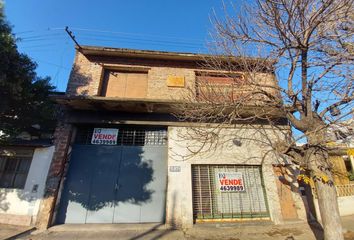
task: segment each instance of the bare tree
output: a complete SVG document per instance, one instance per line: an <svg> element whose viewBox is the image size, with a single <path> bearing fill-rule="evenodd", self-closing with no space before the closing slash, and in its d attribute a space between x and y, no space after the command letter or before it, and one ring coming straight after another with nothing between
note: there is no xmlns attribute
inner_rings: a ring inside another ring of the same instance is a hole
<svg viewBox="0 0 354 240"><path fill-rule="evenodd" d="M197 138L206 142L198 148L193 148L192 153L210 150L214 144L220 144L217 134L223 127L237 124L239 128L245 127L253 129L265 137L260 140L258 134L239 137L250 141L266 141L279 156L284 157L307 169L315 183L324 231L325 239L343 239L336 192L331 171L332 166L327 154L332 150L327 143L327 129L334 124L338 124L350 115L353 107L353 71L354 49L353 35L354 31L354 0L258 0L246 4L240 9L232 4L225 4L225 16L221 18L214 17L215 31L213 45L213 53L205 58L205 68L213 71L202 72L197 76L196 89L190 89L190 94L185 97L186 103L178 109L177 115L185 120L202 123L212 123L204 131L198 128L188 138ZM265 122L275 130L273 136L269 138L269 132L254 123ZM289 127L284 127L279 121L287 122ZM296 144L301 140L306 144Z"/></svg>

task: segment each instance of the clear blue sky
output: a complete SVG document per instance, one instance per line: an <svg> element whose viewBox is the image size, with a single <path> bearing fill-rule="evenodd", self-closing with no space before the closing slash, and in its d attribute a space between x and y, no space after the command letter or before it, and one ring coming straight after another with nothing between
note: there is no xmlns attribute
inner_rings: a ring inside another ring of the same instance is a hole
<svg viewBox="0 0 354 240"><path fill-rule="evenodd" d="M72 30L80 44L141 49L192 52L207 52L205 45L212 27L209 19L213 9L220 13L222 4L220 0L131 0L127 1L119 0L104 0L98 1L76 0L47 1L39 0L5 0L5 12L7 19L13 26L13 31L19 39L18 45L19 50L25 53L38 63L37 73L41 76L50 76L54 85L61 91L65 90L74 55L74 44L63 29L68 25Z"/></svg>

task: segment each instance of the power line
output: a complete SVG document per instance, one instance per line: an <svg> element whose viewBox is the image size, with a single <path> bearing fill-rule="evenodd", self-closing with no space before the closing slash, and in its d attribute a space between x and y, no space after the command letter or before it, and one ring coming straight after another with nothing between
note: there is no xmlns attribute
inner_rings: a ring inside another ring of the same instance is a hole
<svg viewBox="0 0 354 240"><path fill-rule="evenodd" d="M26 30L28 31L24 31L15 33L13 34L18 35L23 34L35 32L32 30Z"/></svg>
<svg viewBox="0 0 354 240"><path fill-rule="evenodd" d="M61 71L64 68L62 67L58 67L58 68L56 72L52 81L55 82L55 85L58 86L58 76L60 75ZM67 43L68 43L67 41L66 44L65 44L61 53L60 61L60 65L64 64L63 63L64 54L68 47Z"/></svg>
<svg viewBox="0 0 354 240"><path fill-rule="evenodd" d="M193 49L197 49L204 48L206 47L199 46L195 46L175 44L169 44L156 42L152 42L148 43L139 41L133 41L115 40L104 39L90 38L80 38L82 39L89 40L93 40L97 42L106 42L117 43L121 43L132 44L140 46L143 44L154 45L158 46L175 47L186 48Z"/></svg>
<svg viewBox="0 0 354 240"><path fill-rule="evenodd" d="M134 40L152 42L159 42L175 44L181 44L190 45L199 46L203 44L202 42L198 43L181 41L174 41L159 39L154 39L140 38L121 36L120 35L119 39ZM102 35L88 34L83 34L78 36L89 37L96 37L102 39L112 39L117 40L117 37L113 36Z"/></svg>
<svg viewBox="0 0 354 240"><path fill-rule="evenodd" d="M22 32L15 32L14 34L16 35L25 34L37 32L44 32L53 31L64 30L64 28L45 28L47 29L42 29L40 30L36 29L35 31L35 29L20 31Z"/></svg>
<svg viewBox="0 0 354 240"><path fill-rule="evenodd" d="M120 44L124 43L127 44L132 44L140 46L139 44L145 44L161 46L168 47L174 47L196 49L206 49L205 43L200 40L196 39L181 38L168 36L145 34L132 33L112 31L92 29L82 28L70 28L79 31L79 33L76 38L72 31L67 28L64 29L77 46L81 46L78 44L77 37L82 40L86 40L98 42L108 42ZM30 30L21 32L22 33L30 33L33 35L28 35L18 39L22 43L38 42L61 41L64 36L62 33L47 33L50 31L62 30L65 28L49 28L44 31L39 31ZM115 37L119 35L119 38ZM39 33L43 32L43 34Z"/></svg>
<svg viewBox="0 0 354 240"><path fill-rule="evenodd" d="M20 48L34 48L41 47L54 46L58 44L42 44L40 45L36 45L24 46Z"/></svg>
<svg viewBox="0 0 354 240"><path fill-rule="evenodd" d="M31 53L29 54L35 53L50 52L56 52L56 49L52 47L48 48L41 48L31 49L27 50L29 49L24 49L24 53L25 51L27 55L29 51Z"/></svg>
<svg viewBox="0 0 354 240"><path fill-rule="evenodd" d="M27 40L25 39L19 39L18 41L22 43L30 43L37 42L50 41L54 41L63 40L63 37L51 37L49 38L40 38Z"/></svg>
<svg viewBox="0 0 354 240"><path fill-rule="evenodd" d="M103 41L120 42L130 42L137 43L135 42L142 43L150 43L167 45L176 46L184 46L195 47L199 47L202 45L200 44L192 44L180 42L173 42L157 40L144 39L120 38L121 39L113 38L95 37L80 37L80 39L93 40Z"/></svg>
<svg viewBox="0 0 354 240"><path fill-rule="evenodd" d="M77 36L81 39L99 41L104 42L131 43L135 44L140 43L146 43L154 45L159 45L179 47L186 48L205 48L202 42L197 43L195 42L190 42L180 41L183 38L178 38L180 40L178 41L165 40L161 39L152 39L121 36L118 38L114 36L107 35L107 33L120 34L124 32L101 31L97 30L97 32L101 33L105 33L103 35L101 34L95 34L79 33ZM123 34L137 36L141 36L162 37L160 36L152 35L134 34L125 33ZM175 39L177 38L168 37L167 38L171 39ZM88 29L79 29L82 30L87 30L88 32ZM124 40L126 41L121 41Z"/></svg>
<svg viewBox="0 0 354 240"><path fill-rule="evenodd" d="M68 70L72 70L69 68L55 63L49 62L45 60L39 59L35 59L35 61L44 63L55 66L59 68L65 69Z"/></svg>
<svg viewBox="0 0 354 240"><path fill-rule="evenodd" d="M157 35L147 34L132 33L116 31L100 30L96 29L78 28L72 28L73 30L82 31L95 32L106 33L126 35L147 37L151 37L166 38L183 40L192 41L196 41L200 42L203 40L199 39L193 39L183 38L168 36Z"/></svg>
<svg viewBox="0 0 354 240"><path fill-rule="evenodd" d="M18 37L21 39L28 40L40 38L46 37L50 37L61 36L65 33L53 33L49 34L45 34L30 36L22 37Z"/></svg>

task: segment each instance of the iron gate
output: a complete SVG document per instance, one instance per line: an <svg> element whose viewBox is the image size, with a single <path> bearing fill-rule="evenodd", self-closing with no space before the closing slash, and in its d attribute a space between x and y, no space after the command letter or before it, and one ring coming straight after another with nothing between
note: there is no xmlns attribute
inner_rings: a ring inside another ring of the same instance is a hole
<svg viewBox="0 0 354 240"><path fill-rule="evenodd" d="M269 218L268 205L266 199L265 191L260 166L220 165L192 165L193 199L193 206L194 218L196 221L206 219L234 219L257 218ZM218 184L217 173L222 173L239 174L243 176L243 185L239 190L241 191L220 191L220 187Z"/></svg>

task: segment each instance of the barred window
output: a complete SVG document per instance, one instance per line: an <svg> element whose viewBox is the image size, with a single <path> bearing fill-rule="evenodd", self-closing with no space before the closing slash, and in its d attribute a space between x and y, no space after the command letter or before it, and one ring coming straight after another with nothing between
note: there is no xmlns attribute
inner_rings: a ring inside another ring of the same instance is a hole
<svg viewBox="0 0 354 240"><path fill-rule="evenodd" d="M136 146L167 145L167 130L165 127L143 126L121 126L112 125L103 127L116 128L118 129L117 146ZM80 126L77 132L75 142L77 144L91 144L91 140L94 128L98 126Z"/></svg>
<svg viewBox="0 0 354 240"><path fill-rule="evenodd" d="M269 217L268 207L263 179L260 166L244 165L192 165L192 176L193 204L194 218L196 222L205 219L223 219L227 218L234 219L256 219L263 218L268 219ZM220 179L217 177L221 174L237 174L241 176L242 187L238 188L229 184L223 188L219 185Z"/></svg>

